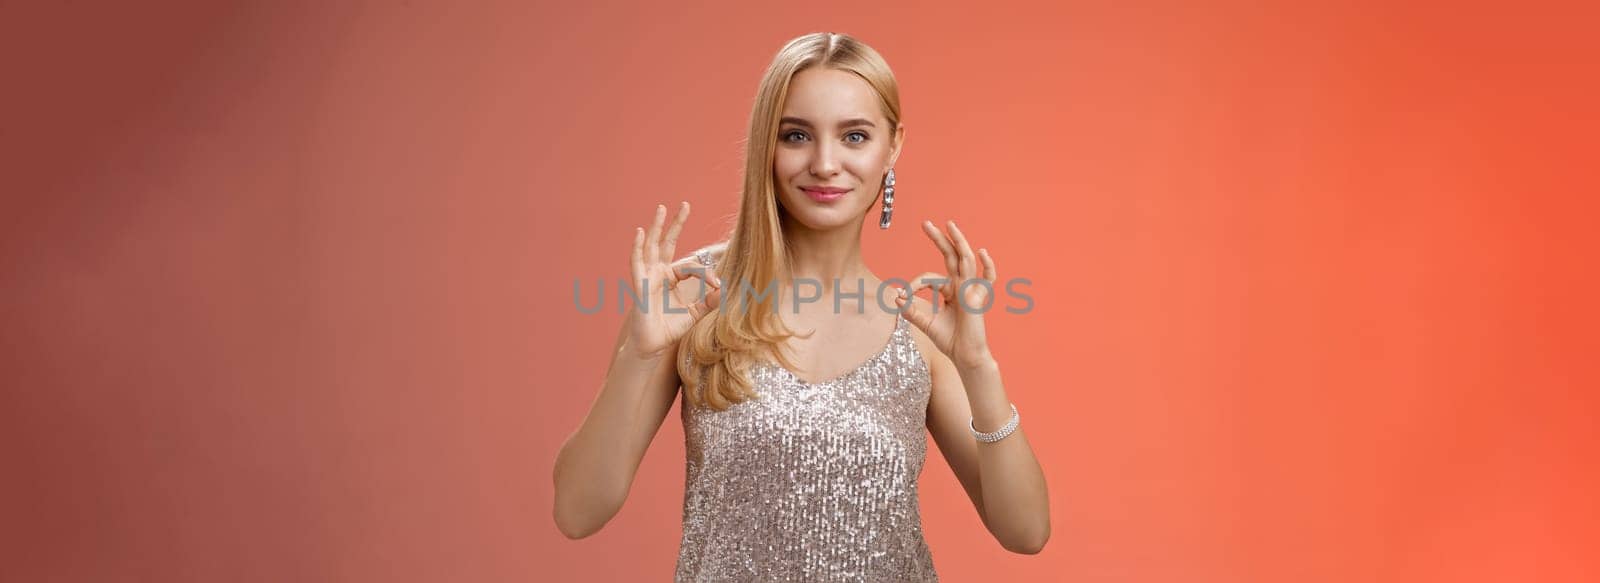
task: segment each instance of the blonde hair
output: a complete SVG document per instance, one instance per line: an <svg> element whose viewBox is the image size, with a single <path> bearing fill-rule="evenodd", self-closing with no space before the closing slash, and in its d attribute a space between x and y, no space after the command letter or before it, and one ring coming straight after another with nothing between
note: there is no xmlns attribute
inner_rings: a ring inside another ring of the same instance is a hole
<svg viewBox="0 0 1600 583"><path fill-rule="evenodd" d="M782 209L777 197L773 171L780 117L793 75L810 67L826 67L855 74L875 89L892 132L900 123L900 108L897 83L887 64L873 48L847 35L836 33L812 33L791 40L776 55L762 78L750 117L741 203L725 252L714 269L724 284L720 308L697 322L686 335L682 349L688 354L679 360L688 402L721 410L756 396L746 373L765 353L775 356L784 367L796 368L779 347L781 342L793 335L776 312L777 289L763 296L769 283L779 281L778 275L787 273L791 255L785 244L780 221ZM742 284L757 292L754 296L740 289Z"/></svg>

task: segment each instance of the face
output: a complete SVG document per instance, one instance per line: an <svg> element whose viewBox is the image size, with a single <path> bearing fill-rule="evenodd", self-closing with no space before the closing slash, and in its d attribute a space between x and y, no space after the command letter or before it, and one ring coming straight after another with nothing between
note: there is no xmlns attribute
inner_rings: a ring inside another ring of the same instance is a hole
<svg viewBox="0 0 1600 583"><path fill-rule="evenodd" d="M884 176L897 157L904 132L889 125L877 95L870 85L854 73L816 66L802 71L793 76L781 115L774 164L774 175L779 201L788 215L808 228L822 230L859 225L880 194Z"/></svg>

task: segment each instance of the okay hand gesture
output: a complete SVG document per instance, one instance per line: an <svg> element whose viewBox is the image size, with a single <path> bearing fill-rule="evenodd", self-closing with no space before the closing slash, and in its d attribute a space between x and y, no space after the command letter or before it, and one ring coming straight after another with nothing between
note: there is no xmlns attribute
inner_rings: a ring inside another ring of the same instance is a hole
<svg viewBox="0 0 1600 583"><path fill-rule="evenodd" d="M974 253L966 238L953 221L948 221L949 235L942 231L930 221L924 221L923 230L943 254L947 273L926 272L913 279L909 288L902 291L895 304L903 316L926 334L934 344L960 367L975 367L992 359L987 341L983 316L997 298L993 288L996 280L995 265L985 248ZM915 294L923 288L933 289L937 307L923 302Z"/></svg>
<svg viewBox="0 0 1600 583"><path fill-rule="evenodd" d="M665 205L658 205L650 229L638 228L633 245L631 261L632 287L637 300L629 314L630 345L642 356L656 356L676 344L698 320L717 308L720 302L720 282L714 274L691 258L672 264L677 239L689 212L689 204L684 202L671 226L663 234L662 229L666 213ZM682 285L687 278L700 278L704 285Z"/></svg>

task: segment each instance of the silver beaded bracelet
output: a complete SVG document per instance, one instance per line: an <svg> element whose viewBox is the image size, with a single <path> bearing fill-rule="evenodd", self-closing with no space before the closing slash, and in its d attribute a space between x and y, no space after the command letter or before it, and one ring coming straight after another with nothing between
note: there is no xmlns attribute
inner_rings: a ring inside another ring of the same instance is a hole
<svg viewBox="0 0 1600 583"><path fill-rule="evenodd" d="M1018 427L1020 423L1020 416L1014 403L1012 406L1012 417L1003 427L991 433L982 433L976 430L974 422L976 420L969 421L969 427L973 435L978 441L986 443L991 443L999 441L1012 434Z"/></svg>

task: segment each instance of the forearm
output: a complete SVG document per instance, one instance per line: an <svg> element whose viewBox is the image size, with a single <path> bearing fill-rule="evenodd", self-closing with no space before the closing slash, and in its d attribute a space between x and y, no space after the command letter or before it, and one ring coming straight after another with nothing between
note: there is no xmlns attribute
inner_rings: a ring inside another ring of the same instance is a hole
<svg viewBox="0 0 1600 583"><path fill-rule="evenodd" d="M624 501L642 455L633 437L643 424L660 422L648 418L649 382L661 364L663 356L646 357L636 354L624 339L615 353L604 383L589 412L580 426L568 439L557 456L553 477L555 484L555 518L559 528L570 537L581 538L598 530L615 515Z"/></svg>
<svg viewBox="0 0 1600 583"><path fill-rule="evenodd" d="M1042 469L1026 437L1023 424L1012 434L996 443L977 443L982 501L988 528L1006 549L1018 552L1032 553L1038 551L1049 537L1050 525L1047 488ZM1005 392L997 363L990 358L979 364L958 368L972 408L974 425L980 432L992 432L1006 424L1012 416L1011 403Z"/></svg>

